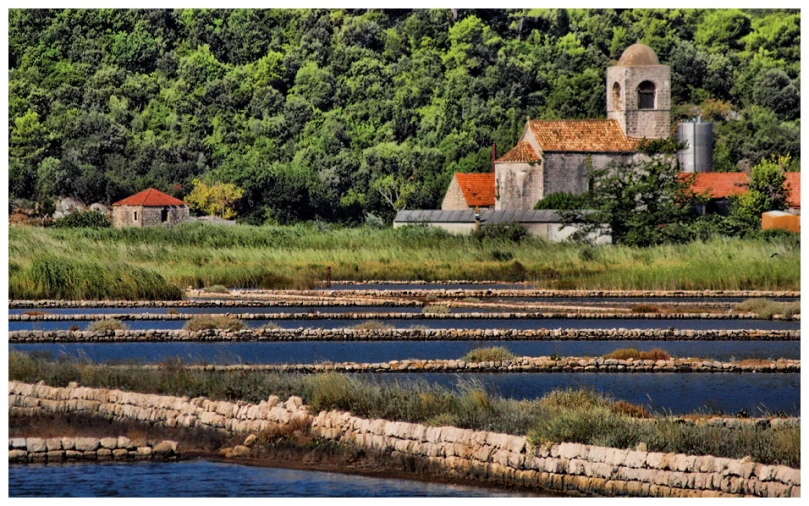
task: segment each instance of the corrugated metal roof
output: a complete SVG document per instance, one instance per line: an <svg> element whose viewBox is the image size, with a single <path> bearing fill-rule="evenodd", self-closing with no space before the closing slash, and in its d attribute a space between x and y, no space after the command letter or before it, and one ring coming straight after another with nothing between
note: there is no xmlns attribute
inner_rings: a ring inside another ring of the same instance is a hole
<svg viewBox="0 0 809 506"><path fill-rule="evenodd" d="M506 210L480 210L481 224L533 223L559 223L561 218L556 210L526 210L522 211ZM445 210L407 210L398 212L394 221L398 223L474 223L474 209L449 211Z"/></svg>

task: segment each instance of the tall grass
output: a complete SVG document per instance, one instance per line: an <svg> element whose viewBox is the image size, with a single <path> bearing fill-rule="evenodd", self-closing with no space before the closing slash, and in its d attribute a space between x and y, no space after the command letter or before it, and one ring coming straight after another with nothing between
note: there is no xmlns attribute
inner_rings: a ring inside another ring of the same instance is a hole
<svg viewBox="0 0 809 506"><path fill-rule="evenodd" d="M220 227L194 223L166 229L48 229L29 227L12 227L9 232L10 298L175 298L179 287L222 285L226 287L310 288L324 278L328 266L334 280L437 280L450 279L526 281L538 287L569 289L799 289L799 240L792 238L773 240L722 239L642 249L618 246L598 247L598 254L581 254L585 246L528 238L518 242L450 235L440 230L422 227L386 229L318 227L302 225L253 227L249 226ZM492 251L508 252L510 261L493 260Z"/></svg>
<svg viewBox="0 0 809 506"><path fill-rule="evenodd" d="M800 429L761 430L756 428L726 429L661 422L640 424L632 418L649 416L642 408L587 390L556 390L539 399L520 401L502 398L489 392L477 381L460 381L452 388L420 381L398 381L386 384L370 378L335 373L305 375L248 371L206 371L185 369L177 362L166 362L158 369L117 368L73 360L50 361L42 357L11 351L9 355L9 379L34 383L41 380L50 385L63 387L73 380L83 386L182 396L205 396L213 399L238 400L256 403L274 394L284 398L297 394L315 411L336 409L351 411L357 416L452 426L528 436L533 443L568 441L628 448L644 441L650 451L680 452L738 458L749 455L761 463L800 466Z"/></svg>
<svg viewBox="0 0 809 506"><path fill-rule="evenodd" d="M462 359L466 362L473 363L512 360L515 356L508 348L494 346L492 347L476 348L466 354Z"/></svg>

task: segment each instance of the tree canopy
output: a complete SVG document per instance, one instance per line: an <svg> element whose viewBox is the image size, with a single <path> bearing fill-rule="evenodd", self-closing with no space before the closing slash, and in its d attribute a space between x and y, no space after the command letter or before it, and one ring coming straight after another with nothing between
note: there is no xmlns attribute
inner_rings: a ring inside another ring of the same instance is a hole
<svg viewBox="0 0 809 506"><path fill-rule="evenodd" d="M516 143L526 118L597 118L605 116L605 68L636 40L649 44L672 70L672 99L676 118L702 113L715 121L715 168L733 171L741 158L754 164L771 156L791 154L792 167L800 160L800 12L786 10L584 9L480 10L327 10L315 9L221 10L18 9L9 12L9 66L10 190L12 197L42 201L67 194L89 202L109 203L151 186L183 199L191 193L195 179L232 184L245 190L234 206L238 216L254 224L319 219L359 224L370 214L390 218L397 208L437 208L454 172L482 171L489 167L489 146L496 141L500 155Z"/></svg>

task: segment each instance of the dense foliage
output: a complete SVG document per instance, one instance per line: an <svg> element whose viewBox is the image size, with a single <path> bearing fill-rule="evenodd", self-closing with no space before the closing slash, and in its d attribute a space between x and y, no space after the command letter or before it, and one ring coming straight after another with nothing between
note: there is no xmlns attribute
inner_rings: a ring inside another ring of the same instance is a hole
<svg viewBox="0 0 809 506"><path fill-rule="evenodd" d="M791 154L793 167L799 164L800 12L767 10L343 10L67 10L12 10L9 14L9 63L10 195L42 202L62 194L105 204L151 186L181 198L190 194L195 177L211 183L232 183L245 190L235 209L252 224L316 219L359 223L370 213L389 219L395 208L437 208L454 171L478 171L488 167L489 146L496 141L500 154L515 144L527 115L536 118L594 118L605 116L605 68L636 40L649 44L672 69L672 97L677 117L698 113L715 122L715 168L731 171L742 158L755 163L770 156Z"/></svg>

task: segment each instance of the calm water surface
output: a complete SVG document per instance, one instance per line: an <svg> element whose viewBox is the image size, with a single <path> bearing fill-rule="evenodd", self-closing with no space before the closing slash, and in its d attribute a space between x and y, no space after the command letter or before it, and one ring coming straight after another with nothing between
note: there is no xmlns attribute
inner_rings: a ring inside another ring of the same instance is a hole
<svg viewBox="0 0 809 506"><path fill-rule="evenodd" d="M69 343L11 344L10 349L27 352L48 353L53 359L62 356L85 357L94 362L160 362L166 359L180 359L190 363L229 364L239 363L266 364L333 362L378 362L409 359L459 359L474 349L494 345L507 348L517 356L600 356L619 348L635 348L641 350L662 349L677 357L695 357L726 361L741 359L800 358L800 341L631 341L615 340L611 341L499 341L495 343L478 341L402 341L380 342L251 342L218 343L195 342L139 343Z"/></svg>
<svg viewBox="0 0 809 506"><path fill-rule="evenodd" d="M431 328L484 329L557 329L561 328L576 329L609 329L613 328L634 329L692 329L696 330L739 329L780 330L800 330L800 322L793 321L743 320L663 319L478 319L474 320L452 319L407 320L401 319L378 319L377 321L399 328L418 326ZM320 328L329 329L351 327L359 324L366 320L326 320L246 320L245 323L251 328L257 328L272 322L284 328ZM33 322L9 321L9 330L67 330L74 326L85 330L90 321L43 321ZM182 320L126 321L130 329L141 330L153 329L158 330L181 329L186 322Z"/></svg>
<svg viewBox="0 0 809 506"><path fill-rule="evenodd" d="M427 483L409 480L373 478L324 472L255 467L197 460L172 463L155 462L121 464L111 463L97 464L9 465L9 496L14 497L417 497L502 497L519 495L508 491L467 486Z"/></svg>
<svg viewBox="0 0 809 506"><path fill-rule="evenodd" d="M720 412L734 414L745 408L751 416L768 411L773 412L782 411L791 416L800 416L800 373L776 374L702 374L646 373L621 374L599 373L588 374L576 373L476 373L466 374L444 373L409 373L405 376L394 374L363 374L362 377L381 382L405 382L417 380L449 386L455 386L460 382L479 381L490 391L505 397L519 399L532 399L540 397L554 389L575 388L589 388L629 402L645 406L656 412L663 411L681 414L697 411Z"/></svg>

